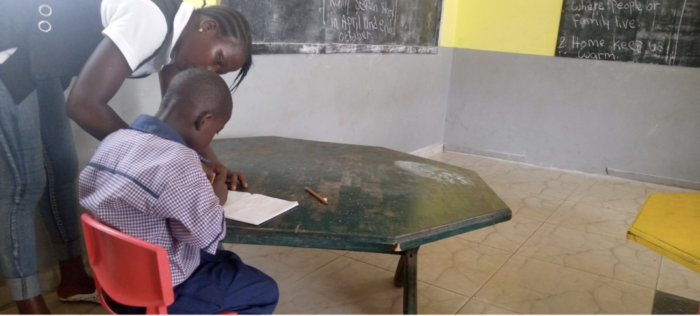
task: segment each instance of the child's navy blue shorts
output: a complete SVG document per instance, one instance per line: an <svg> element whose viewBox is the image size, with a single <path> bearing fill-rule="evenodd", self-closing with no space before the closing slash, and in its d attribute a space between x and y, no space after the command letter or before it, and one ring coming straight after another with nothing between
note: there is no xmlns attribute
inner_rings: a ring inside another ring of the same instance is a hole
<svg viewBox="0 0 700 316"><path fill-rule="evenodd" d="M278 302L279 292L276 282L271 278L257 269L244 264L235 253L225 250L217 250L216 255L212 255L203 251L200 252L201 258L200 264L189 278L174 288L175 302L168 307L168 314L215 314L227 311L242 314L272 314ZM108 299L109 304L115 312L127 314L145 314L145 309L125 306Z"/></svg>

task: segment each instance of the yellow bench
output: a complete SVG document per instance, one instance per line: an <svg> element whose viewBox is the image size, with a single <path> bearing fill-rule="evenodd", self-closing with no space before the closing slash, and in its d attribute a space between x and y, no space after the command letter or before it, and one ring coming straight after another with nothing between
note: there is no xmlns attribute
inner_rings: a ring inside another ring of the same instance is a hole
<svg viewBox="0 0 700 316"><path fill-rule="evenodd" d="M659 193L650 195L627 233L627 238L647 247L683 265L696 272L700 273L700 193Z"/></svg>

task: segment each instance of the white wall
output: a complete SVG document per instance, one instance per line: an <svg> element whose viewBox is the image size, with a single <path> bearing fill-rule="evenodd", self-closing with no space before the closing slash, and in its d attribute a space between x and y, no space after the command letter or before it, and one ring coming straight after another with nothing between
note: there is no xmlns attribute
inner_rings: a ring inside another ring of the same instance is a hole
<svg viewBox="0 0 700 316"><path fill-rule="evenodd" d="M234 109L232 118L219 137L225 138L255 136L279 136L312 140L380 146L407 152L442 142L452 49L441 49L438 54L348 54L326 55L268 55L254 56L254 65L238 91L234 93ZM141 113L155 114L160 99L157 76L152 76L141 80L128 80L110 104L129 124ZM89 159L96 144L87 134L78 130L75 134L79 155L83 164ZM227 82L232 83L235 74L225 75Z"/></svg>
<svg viewBox="0 0 700 316"><path fill-rule="evenodd" d="M446 150L498 157L546 167L576 170L604 175L606 168L659 178L673 179L690 184L700 183L700 69L607 61L599 61L456 49L454 55L445 136Z"/></svg>

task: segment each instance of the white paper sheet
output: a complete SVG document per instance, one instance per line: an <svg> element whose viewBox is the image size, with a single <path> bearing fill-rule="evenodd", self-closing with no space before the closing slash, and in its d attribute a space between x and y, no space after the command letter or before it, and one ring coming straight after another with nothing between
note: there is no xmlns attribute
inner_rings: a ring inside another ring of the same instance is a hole
<svg viewBox="0 0 700 316"><path fill-rule="evenodd" d="M229 191L227 201L223 206L226 218L255 225L259 225L264 222L298 205L297 201L288 201L258 194L252 194L245 192Z"/></svg>

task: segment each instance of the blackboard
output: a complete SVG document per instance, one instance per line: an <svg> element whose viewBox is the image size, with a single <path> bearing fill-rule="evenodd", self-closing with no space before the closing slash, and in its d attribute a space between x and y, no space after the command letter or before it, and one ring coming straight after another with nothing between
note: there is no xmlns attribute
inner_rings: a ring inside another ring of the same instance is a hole
<svg viewBox="0 0 700 316"><path fill-rule="evenodd" d="M441 0L223 0L222 4L235 8L243 14L249 22L254 44L253 54L324 53L437 53L438 35L441 13Z"/></svg>
<svg viewBox="0 0 700 316"><path fill-rule="evenodd" d="M608 60L691 67L700 67L700 1L696 0L564 0L555 56L590 59Z"/></svg>

